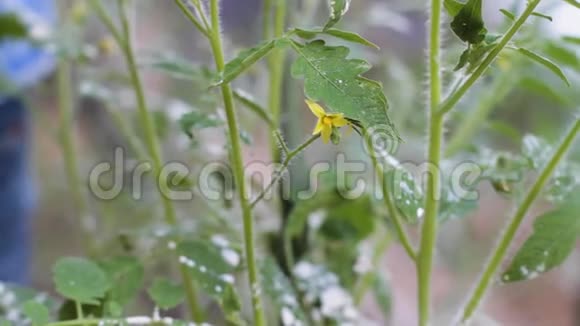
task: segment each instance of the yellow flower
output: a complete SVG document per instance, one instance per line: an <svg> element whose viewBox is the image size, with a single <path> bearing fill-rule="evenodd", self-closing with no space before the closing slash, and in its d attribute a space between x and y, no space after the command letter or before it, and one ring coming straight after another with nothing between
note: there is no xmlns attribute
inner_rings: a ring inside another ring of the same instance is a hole
<svg viewBox="0 0 580 326"><path fill-rule="evenodd" d="M331 137L332 131L333 133L333 128L337 128L348 125L349 123L342 113L327 113L320 105L315 102L306 99L306 103L314 115L318 117L318 121L313 132L313 135L321 134L322 139L324 143L328 143Z"/></svg>

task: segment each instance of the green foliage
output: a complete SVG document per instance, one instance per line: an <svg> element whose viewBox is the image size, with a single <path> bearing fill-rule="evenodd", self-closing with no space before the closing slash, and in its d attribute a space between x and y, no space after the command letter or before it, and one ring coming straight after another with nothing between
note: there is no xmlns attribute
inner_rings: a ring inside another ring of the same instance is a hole
<svg viewBox="0 0 580 326"><path fill-rule="evenodd" d="M179 244L177 248L180 263L187 267L194 280L207 294L211 296L219 302L229 319L236 322L240 321L238 314L240 308L240 304L238 296L234 287L234 273L241 263L240 259L240 254L228 244L222 243L224 241L214 241L214 243L200 240L191 240Z"/></svg>
<svg viewBox="0 0 580 326"><path fill-rule="evenodd" d="M21 21L17 15L12 13L0 13L0 41L7 39L16 39L23 38L27 37L28 33L28 29L25 24Z"/></svg>
<svg viewBox="0 0 580 326"><path fill-rule="evenodd" d="M22 307L23 312L30 320L33 326L43 326L47 324L50 320L50 314L48 308L44 305L35 300L31 300L24 303Z"/></svg>
<svg viewBox="0 0 580 326"><path fill-rule="evenodd" d="M330 28L339 22L349 9L351 0L328 0L329 6L330 16L324 28L325 30Z"/></svg>
<svg viewBox="0 0 580 326"><path fill-rule="evenodd" d="M456 0L444 0L444 7L448 14L452 17L456 17L463 8L466 5Z"/></svg>
<svg viewBox="0 0 580 326"><path fill-rule="evenodd" d="M179 124L182 130L190 139L194 139L193 131L194 129L199 130L197 129L213 128L221 126L225 123L216 114L210 114L200 111L196 109L192 109L191 111L184 114L179 120Z"/></svg>
<svg viewBox="0 0 580 326"><path fill-rule="evenodd" d="M549 59L542 56L536 53L524 48L517 48L517 51L522 54L536 62L546 67L556 75L568 86L570 86L570 82L564 73L559 66Z"/></svg>
<svg viewBox="0 0 580 326"><path fill-rule="evenodd" d="M105 272L106 272L112 285L108 292L107 298L122 306L126 305L132 300L133 300L140 290L143 284L144 276L144 267L136 258L128 256L119 256L105 260L100 264Z"/></svg>
<svg viewBox="0 0 580 326"><path fill-rule="evenodd" d="M162 309L169 309L173 308L182 303L185 297L185 292L182 285L173 282L164 278L156 278L151 286L148 290L148 294L158 307Z"/></svg>
<svg viewBox="0 0 580 326"><path fill-rule="evenodd" d="M372 292L380 308L383 315L388 316L391 314L393 302L392 291L390 285L388 281L382 273L374 273L374 276L372 288Z"/></svg>
<svg viewBox="0 0 580 326"><path fill-rule="evenodd" d="M345 41L370 47L379 50L379 47L375 44L356 33L333 28L324 29L320 30L316 29L304 29L296 28L291 32L303 39L310 40L320 35L327 35L332 36Z"/></svg>
<svg viewBox="0 0 580 326"><path fill-rule="evenodd" d="M270 40L262 43L253 48L247 49L239 53L236 57L226 64L223 72L217 77L212 86L218 86L229 83L258 61L267 55L278 44L284 44L276 40Z"/></svg>
<svg viewBox="0 0 580 326"><path fill-rule="evenodd" d="M272 299L276 310L280 312L280 316L284 324L292 324L287 321L299 321L302 323L306 323L306 317L304 311L300 305L298 296L292 284L285 274L280 269L276 262L271 259L266 259L260 263L260 270L262 286L266 295Z"/></svg>
<svg viewBox="0 0 580 326"><path fill-rule="evenodd" d="M580 219L578 215L579 208L579 204L577 196L573 196L568 203L562 207L539 216L534 223L534 232L525 242L516 254L507 270L503 273L502 282L512 282L531 279L560 265L570 254L574 248L577 240L580 235Z"/></svg>
<svg viewBox="0 0 580 326"><path fill-rule="evenodd" d="M394 139L398 139L398 134L393 124L387 114L388 104L380 83L360 76L372 67L365 61L358 59L347 59L349 49L342 46L336 47L326 46L323 41L317 40L303 45L296 42L291 42L299 57L292 66L292 77L304 79L304 90L307 97L312 100L324 102L328 107L328 111L342 113L348 118L359 121L366 128L371 128L379 126L391 135Z"/></svg>
<svg viewBox="0 0 580 326"><path fill-rule="evenodd" d="M466 4L459 11L454 17L451 23L451 28L456 35L464 42L472 44L479 44L484 40L488 30L485 28L485 24L482 17L482 0L468 0ZM453 11L457 5L453 5Z"/></svg>
<svg viewBox="0 0 580 326"><path fill-rule="evenodd" d="M56 290L65 297L83 303L95 304L98 303L97 299L103 298L106 292L111 285L106 273L95 263L87 259L74 257L66 257L58 260L54 266L53 271L53 280L56 286Z"/></svg>

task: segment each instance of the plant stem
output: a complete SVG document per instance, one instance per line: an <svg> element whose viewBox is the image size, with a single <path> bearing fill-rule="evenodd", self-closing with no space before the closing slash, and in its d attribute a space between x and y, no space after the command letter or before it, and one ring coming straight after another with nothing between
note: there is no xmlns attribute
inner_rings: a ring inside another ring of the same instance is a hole
<svg viewBox="0 0 580 326"><path fill-rule="evenodd" d="M271 30L271 25L270 20L272 12L272 0L263 0L263 10L262 14L263 24L263 38L266 40L270 38L272 33Z"/></svg>
<svg viewBox="0 0 580 326"><path fill-rule="evenodd" d="M370 157L376 174L382 187L383 197L389 216L394 223L398 238L409 257L413 260L417 260L417 255L409 239L397 210L390 196L390 192L386 184L383 165L381 165L378 161L377 153L371 152ZM365 140L369 149L372 149L371 139L365 136Z"/></svg>
<svg viewBox="0 0 580 326"><path fill-rule="evenodd" d="M269 100L269 104L271 115L273 122L273 126L270 131L271 131L271 151L273 162L277 163L280 162L280 157L278 149L278 142L273 133L280 127L281 99L285 57L285 50L276 48L272 51L269 62L270 78ZM286 0L275 0L274 33L274 38L279 38L283 36L285 26L286 8Z"/></svg>
<svg viewBox="0 0 580 326"><path fill-rule="evenodd" d="M128 67L131 82L136 96L138 117L143 128L144 132L145 144L149 157L152 161L152 170L155 180L158 181L163 162L163 160L157 136L155 125L148 108L145 95L144 90L135 59L134 51L130 35L129 25L124 5L119 6L120 11L119 15L122 23L123 33L120 33L113 23L110 17L103 7L101 1L92 1L91 3L106 26L114 36L118 43ZM179 268L182 280L184 284L190 312L193 319L197 322L202 322L205 316L199 306L193 281L185 265L179 264ZM168 192L168 186L165 182L161 181L158 185L165 218L167 223L173 226L177 226L177 220L175 208L172 201L164 195Z"/></svg>
<svg viewBox="0 0 580 326"><path fill-rule="evenodd" d="M441 68L440 61L441 37L440 33L442 5L441 0L431 0L429 47L429 85L430 89L429 114L429 134L427 184L425 194L425 215L421 231L421 238L417 264L418 292L418 317L420 326L428 325L430 316L430 293L433 256L436 244L438 224L437 217L439 208L440 180L440 173L439 168L441 157L441 152L444 115L439 114L437 110L441 99Z"/></svg>
<svg viewBox="0 0 580 326"><path fill-rule="evenodd" d="M462 322L468 321L475 311L480 303L488 287L507 251L530 207L539 195L555 169L573 143L580 129L580 119L577 118L575 123L553 155L533 185L509 222L507 228L501 238L497 246L492 253L491 258L487 263L479 280L462 313Z"/></svg>
<svg viewBox="0 0 580 326"><path fill-rule="evenodd" d="M204 20L204 25L196 18L193 11L191 10L195 8L190 8L184 1L180 0L174 0L174 1L184 14L205 37L209 38L210 34L208 30L207 29L207 25L205 21ZM200 16L204 18L203 13L200 13Z"/></svg>
<svg viewBox="0 0 580 326"><path fill-rule="evenodd" d="M229 139L230 137L232 168L236 185L238 189L240 203L242 208L246 262L248 267L248 274L251 292L252 303L254 318L254 325L259 326L265 326L265 317L262 302L261 304L260 287L255 254L254 233L254 227L250 204L247 197L246 190L246 185L238 125L234 106L232 90L228 83L223 83L221 88L227 120ZM222 47L218 0L210 0L210 10L212 30L212 34L210 40L216 66L218 72L223 72L225 65L224 55Z"/></svg>
<svg viewBox="0 0 580 326"><path fill-rule="evenodd" d="M318 134L311 137L298 147L294 150L290 152L286 152L287 154L279 169L274 172L274 176L271 181L256 198L251 204L251 208L255 207L256 204L265 197L265 196L272 188L282 177L283 174L294 157L304 150L307 147L321 136ZM283 141L283 139L279 138L283 148L287 149L287 147ZM275 135L277 138L279 134L276 131Z"/></svg>
<svg viewBox="0 0 580 326"><path fill-rule="evenodd" d="M90 255L96 250L93 235L92 237L93 230L86 229L92 221L87 221L92 217L88 215L88 206L87 199L81 184L78 168L78 159L74 141L75 137L74 132L74 113L73 98L71 92L72 88L71 75L71 65L62 58L58 64L57 78L58 80L60 127L60 140L63 153L65 170L76 213L80 222L86 249Z"/></svg>
<svg viewBox="0 0 580 326"><path fill-rule="evenodd" d="M531 0L522 14L513 24L507 32L503 36L496 47L489 53L479 66L467 80L459 87L457 91L453 93L446 99L444 101L441 106L440 111L443 115L451 110L483 74L501 52L504 49L530 16L541 1L542 0Z"/></svg>

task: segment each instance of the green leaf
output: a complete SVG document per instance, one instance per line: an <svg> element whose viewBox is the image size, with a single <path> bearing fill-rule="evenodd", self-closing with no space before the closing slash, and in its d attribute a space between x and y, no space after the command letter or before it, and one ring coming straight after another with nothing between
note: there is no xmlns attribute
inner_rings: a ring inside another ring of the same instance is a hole
<svg viewBox="0 0 580 326"><path fill-rule="evenodd" d="M451 27L453 31L462 41L474 44L480 43L484 40L487 33L482 16L482 0L469 0L454 17L451 23Z"/></svg>
<svg viewBox="0 0 580 326"><path fill-rule="evenodd" d="M177 251L180 256L179 259L182 264L187 267L194 280L206 293L210 295L219 302L230 321L239 322L240 302L234 286L234 273L236 269L240 264L240 254L226 243L218 242L212 243L199 240L193 240L179 244Z"/></svg>
<svg viewBox="0 0 580 326"><path fill-rule="evenodd" d="M22 307L22 310L26 317L30 319L33 326L43 326L49 323L50 319L50 314L48 308L39 302L34 300L31 300L24 303Z"/></svg>
<svg viewBox="0 0 580 326"><path fill-rule="evenodd" d="M508 10L506 9L500 9L500 12L509 19L513 21L517 18L516 17L515 14L514 14Z"/></svg>
<svg viewBox="0 0 580 326"><path fill-rule="evenodd" d="M563 39L562 40L568 43L575 45L580 45L580 37L574 36L565 36L561 38Z"/></svg>
<svg viewBox="0 0 580 326"><path fill-rule="evenodd" d="M214 128L223 125L223 120L218 117L217 115L200 111L196 109L191 109L193 110L185 114L178 120L181 130L191 139L193 139L193 134L192 130L197 129Z"/></svg>
<svg viewBox="0 0 580 326"><path fill-rule="evenodd" d="M238 101L257 115L270 126L273 126L274 124L269 112L266 109L256 102L252 96L246 92L240 89L238 89L233 91L234 98Z"/></svg>
<svg viewBox="0 0 580 326"><path fill-rule="evenodd" d="M74 257L66 257L58 260L53 268L53 279L56 286L56 290L65 297L83 303L88 303L95 304L99 302L95 299L103 298L110 286L110 283L105 272L95 263L87 259Z"/></svg>
<svg viewBox="0 0 580 326"><path fill-rule="evenodd" d="M532 12L532 14L530 15L538 17L543 18L551 22L553 21L553 18L551 16L537 12Z"/></svg>
<svg viewBox="0 0 580 326"><path fill-rule="evenodd" d="M231 82L233 80L250 67L269 53L277 45L277 40L269 40L262 43L255 47L241 51L237 56L226 64L224 70L212 85L212 87L220 86L220 85Z"/></svg>
<svg viewBox="0 0 580 326"><path fill-rule="evenodd" d="M332 27L339 22L349 9L351 0L328 0L330 14L329 19L325 25L324 30L328 29Z"/></svg>
<svg viewBox="0 0 580 326"><path fill-rule="evenodd" d="M357 325L357 317L358 313L354 304L351 294L342 287L337 276L328 270L325 266L316 264L306 261L301 261L294 266L293 273L295 282L297 289L302 293L306 305L320 304L322 307L320 311L324 319L328 320L330 325Z"/></svg>
<svg viewBox="0 0 580 326"><path fill-rule="evenodd" d="M320 34L324 34L328 35L350 42L374 48L375 49L380 49L377 45L366 39L357 33L345 31L338 29L332 28L320 30L309 30L296 28L292 31L301 38L309 40L314 38Z"/></svg>
<svg viewBox="0 0 580 326"><path fill-rule="evenodd" d="M555 63L548 59L542 56L524 48L517 48L517 51L522 54L535 61L536 62L541 64L550 70L555 74L568 86L570 86L570 82L563 72Z"/></svg>
<svg viewBox="0 0 580 326"><path fill-rule="evenodd" d="M173 78L185 80L198 80L203 74L203 70L189 61L172 53L164 53L153 56L152 58L145 60L144 65L167 74Z"/></svg>
<svg viewBox="0 0 580 326"><path fill-rule="evenodd" d="M570 105L570 100L551 86L552 85L547 84L546 81L531 77L529 78L524 78L519 82L519 86L528 91L536 95L540 95L548 99L564 105Z"/></svg>
<svg viewBox="0 0 580 326"><path fill-rule="evenodd" d="M173 308L177 306L183 302L185 298L185 292L182 285L172 282L164 278L156 278L151 286L148 290L148 294L158 307L162 309L169 309Z"/></svg>
<svg viewBox="0 0 580 326"><path fill-rule="evenodd" d="M396 205L400 212L408 223L417 223L422 216L424 211L423 206L424 198L420 189L416 183L412 174L400 167L396 167L386 173L386 182L388 183L387 187L392 195Z"/></svg>
<svg viewBox="0 0 580 326"><path fill-rule="evenodd" d="M553 147L545 140L541 138L531 134L526 134L522 140L522 153L528 160L532 168L538 170L542 169L546 165L550 159L553 153Z"/></svg>
<svg viewBox="0 0 580 326"><path fill-rule="evenodd" d="M340 198L340 202L333 206L329 207L327 215L320 228L320 234L328 240L335 241L347 241L358 242L368 237L374 230L375 225L374 223L376 214L370 196L366 195L353 199L346 199L339 194L336 195Z"/></svg>
<svg viewBox="0 0 580 326"><path fill-rule="evenodd" d="M555 60L559 63L567 66L576 70L576 71L580 71L580 59L577 54L577 52L573 51L554 42L549 42L544 50L547 55Z"/></svg>
<svg viewBox="0 0 580 326"><path fill-rule="evenodd" d="M261 280L264 291L272 301L277 311L280 311L280 315L283 325L293 325L291 321L295 322L298 321L302 324L307 324L305 314L298 301L298 297L292 284L276 263L271 259L266 259L260 263Z"/></svg>
<svg viewBox="0 0 580 326"><path fill-rule="evenodd" d="M137 258L128 256L121 256L112 258L101 263L102 268L106 271L110 280L111 280L112 286L109 291L109 299L123 306L127 305L138 293L143 283L144 273L144 268Z"/></svg>
<svg viewBox="0 0 580 326"><path fill-rule="evenodd" d="M6 39L10 39L25 38L28 34L28 30L26 25L20 20L19 16L13 13L0 13L0 41Z"/></svg>
<svg viewBox="0 0 580 326"><path fill-rule="evenodd" d="M389 283L385 277L382 273L374 273L374 277L372 290L374 297L380 308L384 316L390 316L392 311L392 306L393 302L392 293Z"/></svg>
<svg viewBox="0 0 580 326"><path fill-rule="evenodd" d="M572 0L564 0L564 1L573 6L580 9L580 1Z"/></svg>
<svg viewBox="0 0 580 326"><path fill-rule="evenodd" d="M454 17L458 15L461 10L465 5L465 4L455 0L445 0L444 3L444 7L448 14L452 17Z"/></svg>
<svg viewBox="0 0 580 326"><path fill-rule="evenodd" d="M326 46L323 41L317 40L304 45L293 42L292 45L300 57L294 63L291 70L293 78L304 78L304 90L307 97L312 100L323 102L327 107L327 111L343 113L346 117L358 121L366 128L372 128L377 127L395 139L399 139L398 133L387 114L388 104L380 83L365 78L360 75L372 68L365 60L355 59L347 59L350 50L344 46L334 47Z"/></svg>
<svg viewBox="0 0 580 326"><path fill-rule="evenodd" d="M580 234L580 221L578 199L576 196L573 202L559 209L549 212L538 217L534 223L534 230L532 235L528 238L515 256L507 270L502 274L502 282L511 282L532 279L536 277L540 274L560 265L570 254L575 247L576 240Z"/></svg>

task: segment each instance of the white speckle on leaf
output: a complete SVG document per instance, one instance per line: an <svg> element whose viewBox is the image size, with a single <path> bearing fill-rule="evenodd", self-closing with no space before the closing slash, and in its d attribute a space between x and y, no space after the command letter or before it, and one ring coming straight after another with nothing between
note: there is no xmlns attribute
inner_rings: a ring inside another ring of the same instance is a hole
<svg viewBox="0 0 580 326"><path fill-rule="evenodd" d="M172 241L169 241L167 245L168 247L168 249L173 250L175 250L177 246L176 242Z"/></svg>
<svg viewBox="0 0 580 326"><path fill-rule="evenodd" d="M240 256L237 252L233 250L228 248L224 248L223 250L222 248L221 255L222 257L225 261L226 262L232 266L238 266L241 260Z"/></svg>
<svg viewBox="0 0 580 326"><path fill-rule="evenodd" d="M320 209L315 211L308 215L308 223L309 227L315 230L319 229L322 224L327 216L327 212L323 209Z"/></svg>
<svg viewBox="0 0 580 326"><path fill-rule="evenodd" d="M424 213L424 209L420 207L418 208L417 209L417 217L420 218L422 217Z"/></svg>
<svg viewBox="0 0 580 326"><path fill-rule="evenodd" d="M202 266L199 267L200 272L204 273L208 270L207 269L206 267L202 265Z"/></svg>
<svg viewBox="0 0 580 326"><path fill-rule="evenodd" d="M211 239L212 243L219 247L223 248L225 247L229 247L229 243L228 239L224 236L219 234L216 234L211 237Z"/></svg>
<svg viewBox="0 0 580 326"><path fill-rule="evenodd" d="M301 260L294 268L294 274L299 278L303 279L307 279L314 275L316 271L316 269L314 265L308 262L302 261Z"/></svg>
<svg viewBox="0 0 580 326"><path fill-rule="evenodd" d="M294 325L295 321L296 321L296 317L295 317L293 312L287 307L283 307L281 311L281 314L282 324L286 326Z"/></svg>
<svg viewBox="0 0 580 326"><path fill-rule="evenodd" d="M230 284L234 284L235 280L234 276L230 274L221 274L219 278L223 281Z"/></svg>
<svg viewBox="0 0 580 326"><path fill-rule="evenodd" d="M520 269L521 274L525 276L527 276L529 272L526 266L521 266Z"/></svg>

